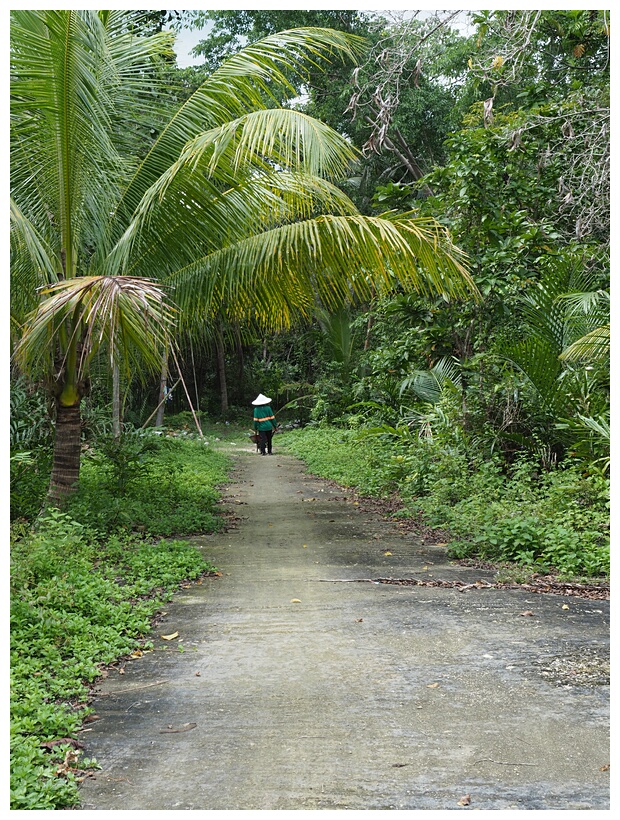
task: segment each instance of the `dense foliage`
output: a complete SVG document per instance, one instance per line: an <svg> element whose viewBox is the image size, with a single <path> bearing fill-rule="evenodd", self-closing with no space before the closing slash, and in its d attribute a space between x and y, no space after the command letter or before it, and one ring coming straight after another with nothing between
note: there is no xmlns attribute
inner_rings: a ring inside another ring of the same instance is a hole
<svg viewBox="0 0 620 820"><path fill-rule="evenodd" d="M466 34L449 12L372 15L360 12L217 11L195 14L199 23L210 20L214 28L196 50L215 65L226 54L281 27L321 21L344 31L364 32L370 46L353 73L344 66L327 78L313 72L297 105L322 117L344 133L364 152L339 183L366 213L413 212L432 216L446 224L468 256L468 265L483 300L462 302L398 293L361 303L353 299L345 310L314 310L313 322L284 333L227 341L223 367L210 366L208 353L197 364L205 410L219 412L219 391L227 371L237 374L225 412L248 402L256 384L262 385L301 422L343 419L361 412L370 424L413 425L451 391L450 419L467 440L481 440L508 463L526 453L544 468L576 458L585 474L609 469L609 17L605 11L500 11L472 13Z"/></svg>
<svg viewBox="0 0 620 820"><path fill-rule="evenodd" d="M361 38L329 28L299 28L269 36L229 56L188 96L166 97L161 66L171 54L171 32L151 32L152 18L144 22L141 11L51 10L11 12L11 318L16 361L23 372L45 383L55 404L54 456L49 498L61 505L79 481L82 401L89 391L91 374L103 366L113 374L115 417L120 417L120 379L160 372L178 360L174 334L200 335L207 327L220 350L226 324L254 325L273 330L311 316L315 304L336 308L351 294L363 299L398 285L423 293L461 295L477 293L446 230L432 217L398 213L365 216L333 181L343 175L357 152L343 135L319 120L286 105L297 88L291 81L332 62L353 62L363 47Z"/></svg>

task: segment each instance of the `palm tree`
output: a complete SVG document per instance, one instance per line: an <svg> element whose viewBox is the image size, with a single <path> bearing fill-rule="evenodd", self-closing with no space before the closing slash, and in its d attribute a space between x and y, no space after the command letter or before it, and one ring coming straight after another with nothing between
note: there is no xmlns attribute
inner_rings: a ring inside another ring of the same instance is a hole
<svg viewBox="0 0 620 820"><path fill-rule="evenodd" d="M308 66L334 59L354 59L361 46L359 39L327 29L299 29L271 36L231 57L163 124L154 67L172 48L170 33L139 37L140 12L76 10L11 11L11 209L12 333L17 361L26 372L46 378L56 398L56 437L50 500L60 503L79 477L80 402L88 387L88 364L103 353L126 370L159 367L174 325L185 331L226 307L228 319L242 324L252 321L271 328L283 327L310 312L317 301L328 307L395 287L455 296L476 292L459 253L437 222L405 215L361 216L332 180L344 174L355 153L346 139L323 124L291 108L276 107L277 99L295 94L289 75L304 75Z"/></svg>

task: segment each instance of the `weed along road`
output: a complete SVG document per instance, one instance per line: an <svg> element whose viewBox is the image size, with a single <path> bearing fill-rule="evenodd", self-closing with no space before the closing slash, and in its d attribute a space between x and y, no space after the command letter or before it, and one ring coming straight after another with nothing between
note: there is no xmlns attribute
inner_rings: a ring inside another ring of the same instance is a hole
<svg viewBox="0 0 620 820"><path fill-rule="evenodd" d="M113 670L96 688L94 706L98 716L80 736L88 757L96 756L101 769L82 783L83 810L301 810L590 809L609 810L609 688L600 681L609 653L609 601L468 585L494 578L491 572L450 564L443 547L427 543L357 505L353 496L305 473L302 463L287 455L260 458L244 445L235 453L236 467L225 503L235 524L228 532L194 539L223 574L178 592L152 636L156 650ZM462 587L389 584L376 581L383 578L457 581Z"/></svg>

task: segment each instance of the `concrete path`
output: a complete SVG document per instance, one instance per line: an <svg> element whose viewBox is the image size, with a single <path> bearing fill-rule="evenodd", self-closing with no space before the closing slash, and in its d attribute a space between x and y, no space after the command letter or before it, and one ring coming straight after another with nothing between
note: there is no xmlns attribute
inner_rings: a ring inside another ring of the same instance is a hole
<svg viewBox="0 0 620 820"><path fill-rule="evenodd" d="M103 769L82 784L84 810L326 810L457 810L469 802L469 809L609 809L609 687L580 685L583 662L601 663L609 651L609 602L510 591L396 586L354 580L393 577L476 581L492 575L450 564L442 547L425 544L356 505L352 496L306 474L300 461L280 454L263 458L241 448L227 506L240 517L236 530L195 540L224 575L178 593L153 635L156 651L126 664L123 676L114 671L97 688L96 711L100 718L81 735L88 754L96 757ZM158 637L179 631L179 638L168 642Z"/></svg>

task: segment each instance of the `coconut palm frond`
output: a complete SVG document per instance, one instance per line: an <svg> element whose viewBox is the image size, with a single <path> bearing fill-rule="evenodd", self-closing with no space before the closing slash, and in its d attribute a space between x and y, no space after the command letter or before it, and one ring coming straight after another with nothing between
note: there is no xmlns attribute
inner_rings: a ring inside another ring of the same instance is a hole
<svg viewBox="0 0 620 820"><path fill-rule="evenodd" d="M58 278L57 260L53 250L11 198L10 208L11 224L10 238L11 248L11 314L18 321L23 318L24 313L34 308L36 300L35 294L38 288L56 282Z"/></svg>
<svg viewBox="0 0 620 820"><path fill-rule="evenodd" d="M298 112L285 109L272 109L251 113L198 135L186 144L180 154L149 188L136 206L134 220L137 230L146 219L152 219L152 211L168 197L176 204L180 196L185 196L188 206L210 198L244 181L271 175L275 179L274 171L285 171L312 177L330 177L340 174L356 153L342 136L329 127Z"/></svg>
<svg viewBox="0 0 620 820"><path fill-rule="evenodd" d="M256 234L298 219L308 219L320 213L343 215L356 213L355 205L336 186L322 179L301 174L270 171L241 178L223 190L195 175L190 175L179 191L176 187L162 201L153 203L148 215L132 224L110 256L108 263L110 272L122 269L129 275L148 274L155 264L163 277L182 268L195 259L230 246ZM162 246L166 248L165 256L161 254Z"/></svg>
<svg viewBox="0 0 620 820"><path fill-rule="evenodd" d="M161 130L151 149L127 184L116 215L126 222L138 207L144 194L179 157L185 145L198 134L217 129L250 113L266 109L266 99L273 96L276 87L292 94L297 93L289 78L290 71L298 76L308 64L324 63L330 60L352 58L363 50L363 41L358 37L327 29L298 29L272 35L248 46L226 60L192 95Z"/></svg>
<svg viewBox="0 0 620 820"><path fill-rule="evenodd" d="M354 60L364 52L368 45L363 38L332 29L314 27L291 29L270 35L255 43L249 45L225 61L214 73L213 77L228 82L238 77L243 78L249 76L260 79L267 83L276 83L289 89L292 94L296 94L297 90L288 79L290 72L294 72L298 77L304 77L309 66L323 65L327 62ZM265 85L263 89L268 90L269 85Z"/></svg>
<svg viewBox="0 0 620 820"><path fill-rule="evenodd" d="M354 298L367 298L392 288L397 281L406 289L427 293L456 295L477 294L476 289L461 262L462 258L440 226L432 220L351 216L323 216L282 226L247 238L227 248L215 252L172 274L165 283L175 288L175 299L189 318L193 314L201 315L222 302L236 307L239 317L254 315L262 321L274 321L277 327L288 326L296 314L310 315L317 300L328 309L335 309Z"/></svg>
<svg viewBox="0 0 620 820"><path fill-rule="evenodd" d="M118 198L120 185L126 174L128 165L115 148L113 118L120 99L127 100L126 78L133 72L137 77L154 52L150 38L124 37L124 49L118 43L112 49L108 33L96 11L13 11L11 17L11 188L13 197L18 206L54 250L66 276L74 276L85 263L79 257L85 247L106 247L109 218Z"/></svg>
<svg viewBox="0 0 620 820"><path fill-rule="evenodd" d="M348 165L357 155L357 151L339 134L321 122L299 111L282 108L273 108L249 113L218 128L199 135L185 146L176 164L171 167L172 174L188 163L194 171L201 162L209 177L215 173L222 158L226 159L225 166L237 175L256 165L263 169L276 167L287 170L294 169L313 176L332 177L342 175Z"/></svg>
<svg viewBox="0 0 620 820"><path fill-rule="evenodd" d="M58 283L42 291L43 301L26 324L15 357L25 369L36 370L54 343L60 339L66 356L71 349L78 350L77 377L81 378L94 354L102 348L106 349L112 363L122 360L129 372L133 360L156 372L161 367L161 352L169 342L169 332L174 319L173 310L167 303L161 288L143 278L94 276L76 278Z"/></svg>

